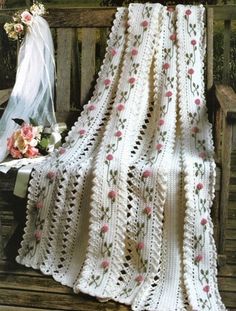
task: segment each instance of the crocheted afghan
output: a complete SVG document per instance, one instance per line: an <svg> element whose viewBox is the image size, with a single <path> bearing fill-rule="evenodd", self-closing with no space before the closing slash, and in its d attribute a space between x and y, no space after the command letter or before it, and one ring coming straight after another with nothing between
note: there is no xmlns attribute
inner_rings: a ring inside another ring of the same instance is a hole
<svg viewBox="0 0 236 311"><path fill-rule="evenodd" d="M16 262L40 270L63 284L73 287L74 291L86 293L102 300L111 299L131 306L132 310L170 311L177 310L205 310L220 311L225 310L219 294L216 276L216 254L210 210L214 196L215 168L211 127L208 121L204 95L204 81L203 77L205 46L204 10L202 6L177 6L175 10L158 4L132 4L127 8L118 8L109 39L105 57L93 95L69 133L65 145L42 163L34 168L29 188L26 229Z"/></svg>

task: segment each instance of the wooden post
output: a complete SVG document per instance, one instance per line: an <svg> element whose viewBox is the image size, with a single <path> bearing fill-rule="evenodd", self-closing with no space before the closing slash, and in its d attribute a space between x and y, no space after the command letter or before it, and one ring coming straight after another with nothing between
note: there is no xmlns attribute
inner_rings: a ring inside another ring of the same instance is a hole
<svg viewBox="0 0 236 311"><path fill-rule="evenodd" d="M225 20L224 23L224 51L223 74L223 84L230 84L230 42L231 24L231 20Z"/></svg>

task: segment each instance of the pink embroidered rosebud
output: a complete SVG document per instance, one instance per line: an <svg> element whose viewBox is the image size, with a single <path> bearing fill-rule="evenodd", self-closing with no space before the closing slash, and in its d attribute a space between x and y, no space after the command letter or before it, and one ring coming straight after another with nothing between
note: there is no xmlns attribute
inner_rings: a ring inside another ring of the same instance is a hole
<svg viewBox="0 0 236 311"><path fill-rule="evenodd" d="M152 171L150 170L145 170L143 173L143 177L146 178L150 177L151 175L152 177Z"/></svg>
<svg viewBox="0 0 236 311"><path fill-rule="evenodd" d="M112 154L108 154L106 158L108 161L109 161L113 160L113 155Z"/></svg>
<svg viewBox="0 0 236 311"><path fill-rule="evenodd" d="M193 127L192 129L192 133L195 134L199 133L200 131L201 130L197 127Z"/></svg>
<svg viewBox="0 0 236 311"><path fill-rule="evenodd" d="M107 86L109 86L111 84L111 80L109 79L105 79L104 81L104 85Z"/></svg>
<svg viewBox="0 0 236 311"><path fill-rule="evenodd" d="M95 110L96 108L96 106L92 104L88 106L88 110L91 111Z"/></svg>
<svg viewBox="0 0 236 311"><path fill-rule="evenodd" d="M117 110L120 111L124 110L125 106L122 104L118 104L117 106Z"/></svg>
<svg viewBox="0 0 236 311"><path fill-rule="evenodd" d="M203 160L206 159L207 155L205 152L200 152L199 155L199 157L203 159Z"/></svg>
<svg viewBox="0 0 236 311"><path fill-rule="evenodd" d="M58 153L61 155L65 153L66 151L66 149L62 147L61 146L58 150Z"/></svg>
<svg viewBox="0 0 236 311"><path fill-rule="evenodd" d="M194 100L196 101L194 101L197 106L199 106L201 104L201 100L198 98L196 99Z"/></svg>
<svg viewBox="0 0 236 311"><path fill-rule="evenodd" d="M197 42L194 38L192 41L191 39L191 43L194 47L195 46Z"/></svg>
<svg viewBox="0 0 236 311"><path fill-rule="evenodd" d="M117 195L116 191L112 190L110 192L109 190L108 196L109 198L114 200L115 199Z"/></svg>
<svg viewBox="0 0 236 311"><path fill-rule="evenodd" d="M169 37L171 41L176 41L176 34L175 33L171 35L169 36L171 37Z"/></svg>
<svg viewBox="0 0 236 311"><path fill-rule="evenodd" d="M38 230L36 230L34 234L34 236L36 240L36 241L40 241L41 240L42 232Z"/></svg>
<svg viewBox="0 0 236 311"><path fill-rule="evenodd" d="M144 213L149 216L149 214L150 216L152 212L152 208L148 206L147 205L144 209Z"/></svg>
<svg viewBox="0 0 236 311"><path fill-rule="evenodd" d="M46 176L48 176L46 177L50 180L54 180L56 176L56 173L52 171L49 171Z"/></svg>
<svg viewBox="0 0 236 311"><path fill-rule="evenodd" d="M43 207L43 202L42 201L38 201L36 204L36 208L38 209L42 209Z"/></svg>
<svg viewBox="0 0 236 311"><path fill-rule="evenodd" d="M160 119L158 123L159 127L160 126L164 125L165 122L164 119Z"/></svg>
<svg viewBox="0 0 236 311"><path fill-rule="evenodd" d="M207 222L207 219L203 218L201 220L201 225L203 225L203 226L207 224L208 220Z"/></svg>
<svg viewBox="0 0 236 311"><path fill-rule="evenodd" d="M132 85L135 83L136 79L134 77L130 77L132 78L129 78L128 82Z"/></svg>
<svg viewBox="0 0 236 311"><path fill-rule="evenodd" d="M203 185L202 183L198 183L197 186L197 190L202 190L204 186Z"/></svg>
<svg viewBox="0 0 236 311"><path fill-rule="evenodd" d="M108 232L109 228L108 224L104 224L101 229L101 232L104 233Z"/></svg>
<svg viewBox="0 0 236 311"><path fill-rule="evenodd" d="M195 260L198 264L201 260L202 262L203 256L202 255L198 255L195 257Z"/></svg>
<svg viewBox="0 0 236 311"><path fill-rule="evenodd" d="M168 92L167 91L165 95L166 97L170 97L174 94L170 91L169 91Z"/></svg>
<svg viewBox="0 0 236 311"><path fill-rule="evenodd" d="M170 64L169 63L165 63L164 65L163 63L163 69L167 70L168 69L170 68Z"/></svg>
<svg viewBox="0 0 236 311"><path fill-rule="evenodd" d="M136 247L139 251L140 250L144 249L144 243L143 242L139 242Z"/></svg>
<svg viewBox="0 0 236 311"><path fill-rule="evenodd" d="M113 57L117 54L117 50L113 48L111 50L111 54Z"/></svg>
<svg viewBox="0 0 236 311"><path fill-rule="evenodd" d="M156 145L156 149L159 151L161 151L161 150L163 147L163 145L159 143Z"/></svg>
<svg viewBox="0 0 236 311"><path fill-rule="evenodd" d="M145 28L148 26L148 22L149 21L145 20L141 22L141 26Z"/></svg>
<svg viewBox="0 0 236 311"><path fill-rule="evenodd" d="M192 14L192 11L189 9L185 11L185 14L188 16Z"/></svg>
<svg viewBox="0 0 236 311"><path fill-rule="evenodd" d="M142 275L138 275L135 279L136 282L140 284L141 283L144 281L144 277Z"/></svg>
<svg viewBox="0 0 236 311"><path fill-rule="evenodd" d="M84 136L86 134L86 130L85 129L81 129L77 132L81 135L79 136Z"/></svg>
<svg viewBox="0 0 236 311"><path fill-rule="evenodd" d="M207 285L203 287L203 291L207 293L210 291L210 287L211 286Z"/></svg>
<svg viewBox="0 0 236 311"><path fill-rule="evenodd" d="M103 260L101 264L102 268L107 269L108 269L108 268L110 264L108 260Z"/></svg>
<svg viewBox="0 0 236 311"><path fill-rule="evenodd" d="M135 48L134 47L131 51L131 55L134 56L136 56L138 54L138 50Z"/></svg>
<svg viewBox="0 0 236 311"><path fill-rule="evenodd" d="M122 136L122 132L118 130L119 131L115 132L115 136L117 137L121 137Z"/></svg>
<svg viewBox="0 0 236 311"><path fill-rule="evenodd" d="M188 71L189 76L190 75L193 75L194 73L194 71L191 67Z"/></svg>

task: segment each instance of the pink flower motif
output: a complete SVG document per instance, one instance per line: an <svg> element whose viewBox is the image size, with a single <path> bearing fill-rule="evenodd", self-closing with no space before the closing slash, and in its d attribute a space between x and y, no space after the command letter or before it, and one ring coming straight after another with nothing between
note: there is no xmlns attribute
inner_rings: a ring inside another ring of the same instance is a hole
<svg viewBox="0 0 236 311"><path fill-rule="evenodd" d="M128 81L132 86L135 82L136 80L134 77L130 77Z"/></svg>
<svg viewBox="0 0 236 311"><path fill-rule="evenodd" d="M171 6L167 7L167 11L170 12L174 12L175 11L174 7L169 7Z"/></svg>
<svg viewBox="0 0 236 311"><path fill-rule="evenodd" d="M108 232L109 228L108 224L104 224L101 229L101 232L104 233Z"/></svg>
<svg viewBox="0 0 236 311"><path fill-rule="evenodd" d="M52 171L49 171L46 176L49 180L54 180L56 176L56 173Z"/></svg>
<svg viewBox="0 0 236 311"><path fill-rule="evenodd" d="M205 152L200 152L199 155L199 157L203 159L203 160L206 159L207 155Z"/></svg>
<svg viewBox="0 0 236 311"><path fill-rule="evenodd" d="M109 79L105 79L104 82L104 84L106 87L110 85L111 84L111 80Z"/></svg>
<svg viewBox="0 0 236 311"><path fill-rule="evenodd" d="M170 97L174 94L170 91L169 91L168 92L167 91L165 95L166 97Z"/></svg>
<svg viewBox="0 0 236 311"><path fill-rule="evenodd" d="M122 136L122 132L118 130L119 131L115 132L115 136L117 137L121 137Z"/></svg>
<svg viewBox="0 0 236 311"><path fill-rule="evenodd" d="M198 255L195 257L195 261L198 262L202 261L203 257L202 255Z"/></svg>
<svg viewBox="0 0 236 311"><path fill-rule="evenodd" d="M163 147L163 145L159 143L156 145L156 148L159 152Z"/></svg>
<svg viewBox="0 0 236 311"><path fill-rule="evenodd" d="M113 160L113 155L112 154L108 154L106 158L108 161L109 161Z"/></svg>
<svg viewBox="0 0 236 311"><path fill-rule="evenodd" d="M150 170L145 170L143 173L143 177L146 178L150 177L151 175L152 177L152 171Z"/></svg>
<svg viewBox="0 0 236 311"><path fill-rule="evenodd" d="M192 133L195 134L199 133L200 131L201 130L197 127L193 127L192 129Z"/></svg>
<svg viewBox="0 0 236 311"><path fill-rule="evenodd" d="M29 146L25 154L25 157L29 158L33 158L39 155L39 150L37 148L30 146Z"/></svg>
<svg viewBox="0 0 236 311"><path fill-rule="evenodd" d="M176 36L175 32L174 34L170 35L170 37L169 37L171 41L176 41L177 36Z"/></svg>
<svg viewBox="0 0 236 311"><path fill-rule="evenodd" d="M21 20L24 24L29 25L33 24L32 23L33 16L27 11L24 11L21 15Z"/></svg>
<svg viewBox="0 0 236 311"><path fill-rule="evenodd" d="M194 38L192 41L191 39L191 43L194 47L197 43L197 42Z"/></svg>
<svg viewBox="0 0 236 311"><path fill-rule="evenodd" d="M150 216L152 212L152 208L148 206L147 205L144 209L144 213L149 216L149 214Z"/></svg>
<svg viewBox="0 0 236 311"><path fill-rule="evenodd" d="M102 268L107 269L108 269L108 268L110 264L108 260L103 260L101 264Z"/></svg>
<svg viewBox="0 0 236 311"><path fill-rule="evenodd" d="M138 50L135 48L134 47L131 51L131 55L134 56L136 56L138 54Z"/></svg>
<svg viewBox="0 0 236 311"><path fill-rule="evenodd" d="M192 11L189 9L185 11L185 14L188 16L192 14Z"/></svg>
<svg viewBox="0 0 236 311"><path fill-rule="evenodd" d="M163 63L163 69L167 70L168 69L170 68L170 64L169 63L165 63L164 65Z"/></svg>
<svg viewBox="0 0 236 311"><path fill-rule="evenodd" d="M66 152L66 149L62 147L60 147L58 151L59 154L62 155Z"/></svg>
<svg viewBox="0 0 236 311"><path fill-rule="evenodd" d="M191 67L188 71L189 76L190 75L193 75L194 73L194 71Z"/></svg>
<svg viewBox="0 0 236 311"><path fill-rule="evenodd" d="M144 277L142 275L138 275L135 279L136 282L140 284L141 283L144 281Z"/></svg>
<svg viewBox="0 0 236 311"><path fill-rule="evenodd" d="M207 285L203 287L203 291L207 293L210 291L210 287L211 286Z"/></svg>
<svg viewBox="0 0 236 311"><path fill-rule="evenodd" d="M208 222L206 218L202 218L201 221L201 225L203 225L203 226L207 224L207 222Z"/></svg>
<svg viewBox="0 0 236 311"><path fill-rule="evenodd" d="M197 186L197 190L202 190L204 186L203 185L202 183L198 183Z"/></svg>
<svg viewBox="0 0 236 311"><path fill-rule="evenodd" d="M148 26L148 22L149 21L145 20L141 22L141 26L145 28Z"/></svg>
<svg viewBox="0 0 236 311"><path fill-rule="evenodd" d="M165 122L164 119L160 119L158 123L159 127L160 126L164 125Z"/></svg>
<svg viewBox="0 0 236 311"><path fill-rule="evenodd" d="M139 242L136 247L139 251L140 250L144 249L144 243L143 242Z"/></svg>
<svg viewBox="0 0 236 311"><path fill-rule="evenodd" d="M117 53L117 50L114 48L112 48L110 52L112 53L110 54L114 57Z"/></svg>
<svg viewBox="0 0 236 311"><path fill-rule="evenodd" d="M43 207L43 202L42 201L38 201L36 204L36 208L38 209L42 209Z"/></svg>
<svg viewBox="0 0 236 311"><path fill-rule="evenodd" d="M199 106L201 104L201 100L198 98L196 99L195 99L194 103L195 101L195 104Z"/></svg>
<svg viewBox="0 0 236 311"><path fill-rule="evenodd" d="M113 190L111 190L110 192L109 190L108 197L111 199L115 199L117 195L117 192Z"/></svg>
<svg viewBox="0 0 236 311"><path fill-rule="evenodd" d="M79 136L84 136L86 134L86 130L85 129L81 129L77 132L81 135Z"/></svg>
<svg viewBox="0 0 236 311"><path fill-rule="evenodd" d="M38 230L36 230L34 234L34 236L36 240L36 241L40 241L42 234L42 232Z"/></svg>
<svg viewBox="0 0 236 311"><path fill-rule="evenodd" d="M117 108L118 111L120 111L124 110L125 106L122 104L118 104L116 108Z"/></svg>
<svg viewBox="0 0 236 311"><path fill-rule="evenodd" d="M92 104L88 106L88 110L91 111L95 110L96 108L96 106Z"/></svg>

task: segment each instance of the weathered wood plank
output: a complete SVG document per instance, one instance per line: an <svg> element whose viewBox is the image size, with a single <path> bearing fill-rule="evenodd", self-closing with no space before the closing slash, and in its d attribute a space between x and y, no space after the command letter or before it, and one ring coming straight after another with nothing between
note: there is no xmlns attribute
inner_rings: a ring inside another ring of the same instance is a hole
<svg viewBox="0 0 236 311"><path fill-rule="evenodd" d="M233 89L229 86L228 85L216 84L215 87L215 94L220 105L223 111L225 116L231 121L236 120L236 94Z"/></svg>
<svg viewBox="0 0 236 311"><path fill-rule="evenodd" d="M16 277L23 275L23 276L27 276L34 277L32 276L39 277L43 277L47 278L47 277L43 275L40 271L31 269L18 264L15 262L4 261L0 261L0 274L11 274L15 276ZM49 276L48 278L50 278Z"/></svg>
<svg viewBox="0 0 236 311"><path fill-rule="evenodd" d="M0 305L0 311L45 311L49 310L48 308L44 309L34 308L29 308L17 306L16 308L16 306L12 306ZM50 311L59 311L55 309L54 309L50 309ZM73 311L72 309L71 311Z"/></svg>
<svg viewBox="0 0 236 311"><path fill-rule="evenodd" d="M52 309L61 310L92 311L96 310L103 311L111 310L122 311L129 311L128 307L117 304L111 301L109 301L103 304L98 302L95 298L86 296L82 294L76 295L70 295L68 294L64 295L60 294L46 293L34 292L21 290L7 289L2 288L0 298L0 304L5 305L31 307L37 306L39 308L44 308L48 310Z"/></svg>
<svg viewBox="0 0 236 311"><path fill-rule="evenodd" d="M220 277L218 278L219 290L222 291L232 291L236 293L236 277L234 278L230 277L232 278L224 277ZM236 299L235 297L235 302L234 306L236 306Z"/></svg>
<svg viewBox="0 0 236 311"><path fill-rule="evenodd" d="M236 304L236 297L235 292L221 292L221 295L222 299L226 305L226 307L231 308L231 307L234 308Z"/></svg>
<svg viewBox="0 0 236 311"><path fill-rule="evenodd" d="M0 106L6 102L9 98L12 91L12 89L6 89L4 90L0 90Z"/></svg>
<svg viewBox="0 0 236 311"><path fill-rule="evenodd" d="M229 20L225 20L224 23L224 48L223 52L224 56L223 67L223 83L225 84L229 84L230 82L230 41L231 25L231 21Z"/></svg>
<svg viewBox="0 0 236 311"><path fill-rule="evenodd" d="M236 277L236 264L234 265L230 265L228 264L224 266L219 269L218 273L219 277Z"/></svg>
<svg viewBox="0 0 236 311"><path fill-rule="evenodd" d="M83 106L89 98L91 86L92 81L94 80L95 70L95 57L96 35L96 29L87 28L82 30L82 39L81 72L81 85L80 100L80 104Z"/></svg>

